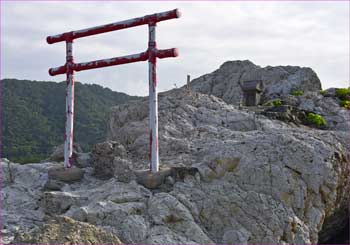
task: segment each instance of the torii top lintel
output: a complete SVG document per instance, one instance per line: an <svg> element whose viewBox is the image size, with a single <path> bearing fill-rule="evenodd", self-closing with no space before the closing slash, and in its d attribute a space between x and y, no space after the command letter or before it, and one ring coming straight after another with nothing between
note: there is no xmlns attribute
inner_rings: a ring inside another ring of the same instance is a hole
<svg viewBox="0 0 350 245"><path fill-rule="evenodd" d="M150 25L154 25L158 22L176 18L178 18L182 15L178 9L154 14L118 22L75 31L66 32L62 34L47 37L47 43L51 44L63 41L71 42L75 39L84 37L118 30L137 26L146 24ZM149 57L148 50L141 53L107 59L97 60L88 62L78 63L71 62L70 68L75 71L79 71L112 66L148 60ZM155 57L159 58L178 57L178 50L175 48L162 50L156 49L153 50ZM49 69L49 74L53 76L66 73L67 69L67 64L58 67Z"/></svg>
<svg viewBox="0 0 350 245"><path fill-rule="evenodd" d="M174 9L174 10L163 12L132 19L127 20L108 24L80 30L67 32L60 34L46 37L47 43L51 44L63 41L71 41L78 38L99 34L107 32L119 30L137 26L146 24L155 23L175 18L178 18L182 15L178 9Z"/></svg>

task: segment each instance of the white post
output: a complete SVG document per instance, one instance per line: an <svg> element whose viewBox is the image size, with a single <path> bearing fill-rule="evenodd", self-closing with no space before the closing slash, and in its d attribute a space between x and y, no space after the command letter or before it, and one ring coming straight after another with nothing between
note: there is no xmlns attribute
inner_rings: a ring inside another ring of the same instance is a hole
<svg viewBox="0 0 350 245"><path fill-rule="evenodd" d="M187 75L187 80L186 87L189 92L190 90L190 75Z"/></svg>
<svg viewBox="0 0 350 245"><path fill-rule="evenodd" d="M148 42L149 62L149 114L150 136L150 170L153 174L159 171L159 160L158 139L158 109L157 88L156 65L156 58L157 60L156 53L157 49L156 44L156 23L149 23L149 44Z"/></svg>
<svg viewBox="0 0 350 245"><path fill-rule="evenodd" d="M66 64L67 67L66 72L67 77L66 100L66 117L65 134L64 157L64 168L68 168L72 167L73 159L72 160L73 148L73 131L74 109L74 73L72 65L73 65L73 51L72 47L73 41L66 41L66 59L67 63Z"/></svg>

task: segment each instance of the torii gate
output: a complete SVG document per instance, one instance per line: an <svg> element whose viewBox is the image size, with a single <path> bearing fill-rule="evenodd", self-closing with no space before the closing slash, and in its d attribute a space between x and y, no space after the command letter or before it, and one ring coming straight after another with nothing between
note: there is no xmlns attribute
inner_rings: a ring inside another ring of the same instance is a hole
<svg viewBox="0 0 350 245"><path fill-rule="evenodd" d="M66 64L59 67L49 69L49 74L53 76L66 73L67 79L66 104L66 121L65 134L64 157L64 165L66 169L72 167L73 139L74 103L74 71L79 71L118 65L148 60L149 64L149 106L150 140L150 169L153 174L159 171L158 125L158 109L157 88L156 65L156 58L178 57L178 52L177 48L161 50L157 50L156 39L156 23L158 22L180 17L182 15L177 8L173 10L154 14L132 19L75 31L72 31L57 35L47 37L47 42L51 44L63 41L66 41ZM136 54L112 58L81 63L75 63L73 57L73 52L72 48L73 40L84 37L137 26L147 24L149 28L149 34L148 49L144 52Z"/></svg>

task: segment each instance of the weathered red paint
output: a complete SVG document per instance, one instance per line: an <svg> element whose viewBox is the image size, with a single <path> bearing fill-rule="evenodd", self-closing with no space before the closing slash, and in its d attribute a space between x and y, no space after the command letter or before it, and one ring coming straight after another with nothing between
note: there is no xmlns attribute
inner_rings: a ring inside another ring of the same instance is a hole
<svg viewBox="0 0 350 245"><path fill-rule="evenodd" d="M156 54L157 58L164 59L162 58L177 57L179 54L178 49L176 48L172 48L170 49L160 50L156 50Z"/></svg>
<svg viewBox="0 0 350 245"><path fill-rule="evenodd" d="M59 67L49 69L49 74L53 76L66 73L67 77L66 108L66 122L65 145L65 167L71 167L73 163L72 153L73 145L73 131L74 109L74 72L79 71L99 68L124 64L149 60L150 116L150 160L151 158L150 168L152 172L157 172L159 164L158 143L158 110L157 87L157 77L156 70L157 58L178 57L178 50L175 48L172 49L158 50L155 37L156 27L157 22L181 17L181 13L176 9L170 11L148 15L142 17L95 27L76 31L72 31L57 35L47 37L47 42L50 44L58 42L65 41L67 46L66 64ZM73 58L72 47L73 40L79 38L103 33L132 27L147 24L149 27L149 38L148 49L144 52L136 54L81 63L75 63Z"/></svg>
<svg viewBox="0 0 350 245"><path fill-rule="evenodd" d="M154 23L180 17L182 15L178 9L174 9L174 10L148 15L141 17L113 23L94 27L80 30L67 32L65 33L47 37L47 43L51 44L63 41L72 40L83 37L114 31L141 25L148 24L152 22Z"/></svg>
<svg viewBox="0 0 350 245"><path fill-rule="evenodd" d="M157 63L157 46L156 42L149 42L148 55L149 53L148 58L150 62L151 62L153 66L152 67L153 87L154 89L157 85L156 65Z"/></svg>
<svg viewBox="0 0 350 245"><path fill-rule="evenodd" d="M99 68L130 63L148 60L149 56L148 52L148 51L137 54L106 59L92 61L88 62L80 63L73 63L71 68L75 71L79 71ZM157 58L164 59L162 58L177 57L178 55L178 48L171 48L173 49L157 50L155 52ZM53 76L66 73L67 65L65 65L58 67L49 69L49 75Z"/></svg>
<svg viewBox="0 0 350 245"><path fill-rule="evenodd" d="M73 66L74 62L73 53L73 40L69 38L66 42L66 78L67 82L66 97L66 129L65 136L64 153L65 159L64 164L66 168L71 168L73 162L72 157L73 159L73 143L74 121L74 71ZM67 140L67 133L69 137Z"/></svg>
<svg viewBox="0 0 350 245"><path fill-rule="evenodd" d="M149 155L150 167L150 171L152 167L151 166L152 162L151 164L151 160L152 146L152 130L150 130L149 141Z"/></svg>

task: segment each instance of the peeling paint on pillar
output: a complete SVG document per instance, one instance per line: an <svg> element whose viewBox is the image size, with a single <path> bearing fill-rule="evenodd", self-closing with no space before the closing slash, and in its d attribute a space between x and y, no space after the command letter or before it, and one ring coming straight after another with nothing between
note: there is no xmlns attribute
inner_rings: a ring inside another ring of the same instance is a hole
<svg viewBox="0 0 350 245"><path fill-rule="evenodd" d="M159 171L159 151L157 141L158 143L158 104L157 85L156 62L157 56L156 33L156 23L154 22L149 24L149 35L148 50L149 58L148 56L149 66L149 121L150 133L151 131L150 138L151 136L150 145L150 150L151 158L150 156L151 166L151 172L155 173Z"/></svg>
<svg viewBox="0 0 350 245"><path fill-rule="evenodd" d="M64 156L64 167L68 168L72 167L73 159L72 160L73 148L73 131L74 123L73 125L74 117L74 73L73 66L74 62L73 57L73 41L69 39L66 43L66 74L67 78L66 99L66 122L65 133Z"/></svg>

